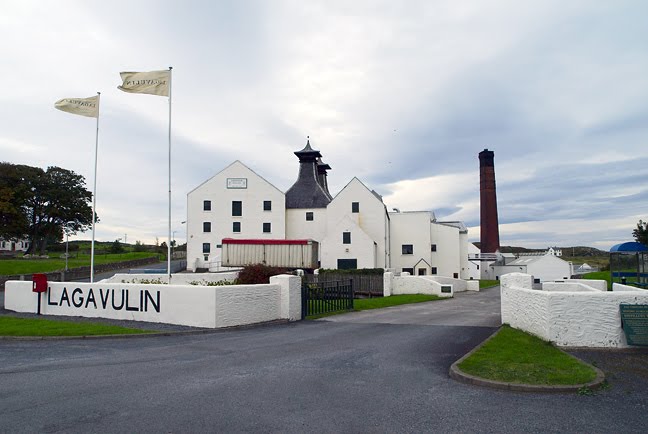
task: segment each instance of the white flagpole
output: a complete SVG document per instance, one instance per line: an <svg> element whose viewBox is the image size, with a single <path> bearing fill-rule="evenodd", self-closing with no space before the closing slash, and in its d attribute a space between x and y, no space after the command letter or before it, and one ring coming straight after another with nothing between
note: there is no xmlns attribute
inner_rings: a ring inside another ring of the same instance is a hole
<svg viewBox="0 0 648 434"><path fill-rule="evenodd" d="M99 120L100 98L100 92L97 92L98 97L97 100L97 109L96 134L95 154L94 171L93 201L92 210L92 231L91 254L90 277L90 282L93 283L94 281L94 265L95 243L95 226L96 218L95 219L96 202L97 171L98 151Z"/></svg>
<svg viewBox="0 0 648 434"><path fill-rule="evenodd" d="M168 183L168 237L167 250L168 248L167 257L167 265L168 283L171 284L171 233L171 199L172 201L171 192L171 125L172 103L172 67L169 67L169 112L168 139L169 145L168 154L168 172L169 176Z"/></svg>

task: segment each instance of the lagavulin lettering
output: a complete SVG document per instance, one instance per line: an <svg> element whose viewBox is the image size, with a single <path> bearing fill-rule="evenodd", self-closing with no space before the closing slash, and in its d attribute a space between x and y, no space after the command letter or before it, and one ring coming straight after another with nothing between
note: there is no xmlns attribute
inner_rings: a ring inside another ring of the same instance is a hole
<svg viewBox="0 0 648 434"><path fill-rule="evenodd" d="M110 309L118 311L123 310L139 312L147 312L150 310L160 313L160 291L155 291L155 298L150 291L139 289L139 297L133 297L137 302L132 304L129 289L124 289L118 290L101 288L97 289L91 288L84 290L78 287L69 292L65 286L58 300L52 300L51 290L48 291L47 304L51 306L63 306L79 308Z"/></svg>

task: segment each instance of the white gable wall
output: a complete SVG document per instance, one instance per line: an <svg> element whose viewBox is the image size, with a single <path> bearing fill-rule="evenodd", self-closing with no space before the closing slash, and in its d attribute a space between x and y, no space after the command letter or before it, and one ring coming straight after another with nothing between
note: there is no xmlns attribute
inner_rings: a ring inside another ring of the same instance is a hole
<svg viewBox="0 0 648 434"><path fill-rule="evenodd" d="M285 226L285 196L282 192L240 162L236 161L188 194L187 199L187 268L194 271L196 267L209 267L208 263L220 262L221 250L218 246L222 243L222 238L253 238L282 239L286 237ZM227 188L229 178L247 179L247 188ZM242 201L242 216L232 216L232 201ZM203 200L211 200L211 211L204 211ZM211 222L211 232L203 232L203 222ZM263 223L271 223L271 233L263 233ZM238 233L233 232L233 222L239 222L242 230ZM210 243L210 254L203 254L203 243ZM264 201L271 201L271 211L264 211Z"/></svg>
<svg viewBox="0 0 648 434"><path fill-rule="evenodd" d="M385 268L389 265L389 251L388 242L389 222L383 202L379 199L357 178L353 178L341 192L337 194L327 208L327 233L331 234L344 218L350 218L376 245L376 267ZM352 202L358 202L358 213L352 212Z"/></svg>
<svg viewBox="0 0 648 434"><path fill-rule="evenodd" d="M370 236L354 221L346 215L336 226L332 227L327 236L322 243L321 268L338 268L338 259L355 259L357 262L357 268L374 268L378 267L378 249L376 244ZM347 244L343 244L343 232L350 232L351 243Z"/></svg>
<svg viewBox="0 0 648 434"><path fill-rule="evenodd" d="M552 255L545 255L527 265L526 273L533 275L535 279L540 279L541 282L553 280L558 280L571 277L572 272L570 263Z"/></svg>

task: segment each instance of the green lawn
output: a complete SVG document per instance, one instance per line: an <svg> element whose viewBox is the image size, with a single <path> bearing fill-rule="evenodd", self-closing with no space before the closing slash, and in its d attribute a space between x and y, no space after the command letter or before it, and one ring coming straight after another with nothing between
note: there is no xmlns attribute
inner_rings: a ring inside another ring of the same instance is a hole
<svg viewBox="0 0 648 434"><path fill-rule="evenodd" d="M77 322L56 321L44 319L29 319L4 316L0 318L0 336L87 336L102 335L135 334L152 333L152 331L133 329L116 326L82 322L76 323Z"/></svg>
<svg viewBox="0 0 648 434"><path fill-rule="evenodd" d="M500 282L498 281L500 280L479 280L479 288L481 289L496 286L498 286Z"/></svg>
<svg viewBox="0 0 648 434"><path fill-rule="evenodd" d="M382 308L399 305L433 301L442 300L446 299L435 295L415 294L408 295L396 295L388 297L380 297L354 300L354 311L359 311ZM316 319L328 316L349 312L350 311L343 310L342 311L328 312L329 313L308 316L307 319Z"/></svg>
<svg viewBox="0 0 648 434"><path fill-rule="evenodd" d="M458 366L465 373L487 379L511 383L541 385L572 385L586 383L595 379L596 373L592 368L556 348L551 344L533 336L505 325L498 334Z"/></svg>
<svg viewBox="0 0 648 434"><path fill-rule="evenodd" d="M0 275L27 274L56 271L65 269L65 259L59 258L60 254L54 254L57 256L46 259L16 259L0 260ZM147 252L129 252L131 253L111 254L103 254L95 255L95 265L118 262L157 256L157 253ZM78 257L72 257L68 259L68 267L72 268L90 265L90 255L83 254L79 254Z"/></svg>

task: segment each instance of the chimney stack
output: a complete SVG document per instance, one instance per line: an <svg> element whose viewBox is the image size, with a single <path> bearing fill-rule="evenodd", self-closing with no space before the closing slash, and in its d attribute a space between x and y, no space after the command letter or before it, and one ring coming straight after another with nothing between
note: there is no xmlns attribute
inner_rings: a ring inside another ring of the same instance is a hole
<svg viewBox="0 0 648 434"><path fill-rule="evenodd" d="M482 253L494 253L500 249L498 220L495 177L494 164L494 152L486 149L479 153L480 167L480 212L481 240L480 249Z"/></svg>

